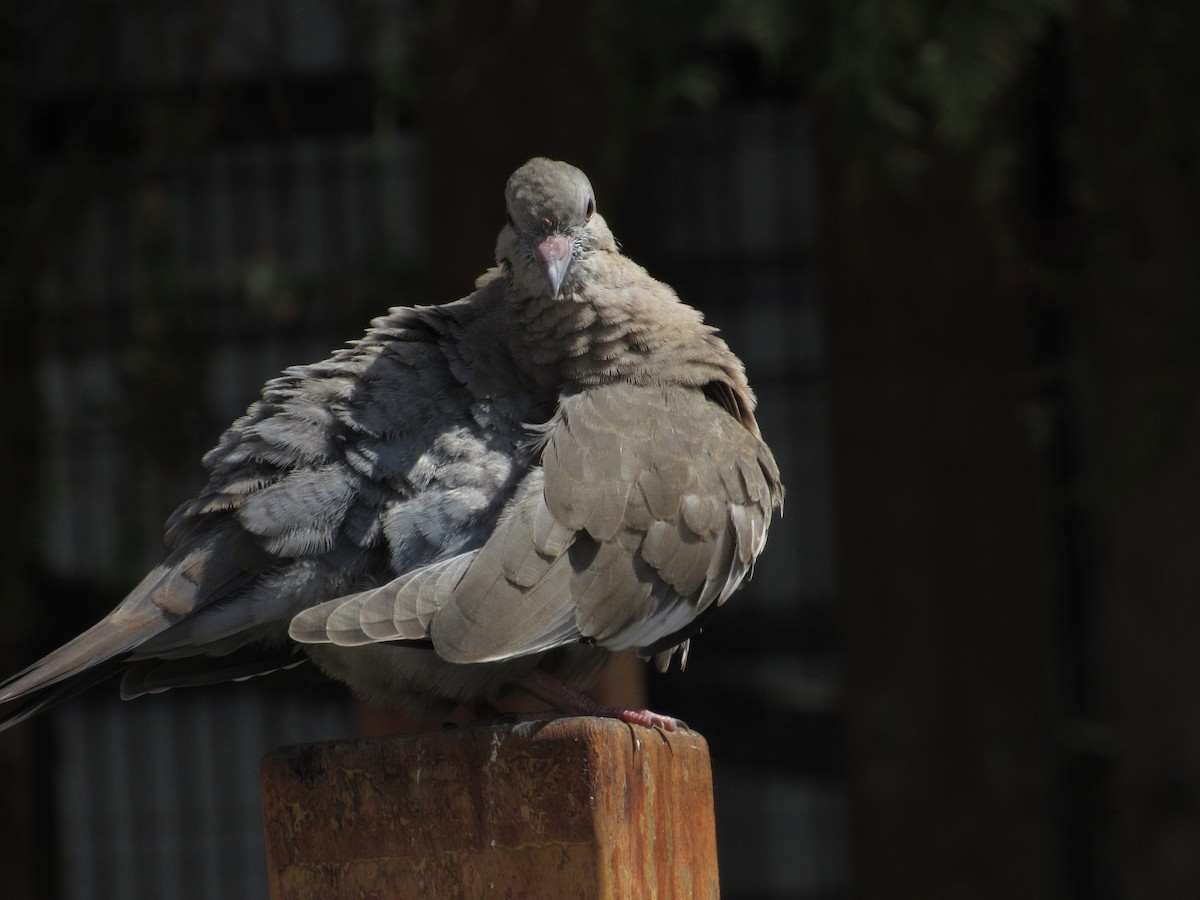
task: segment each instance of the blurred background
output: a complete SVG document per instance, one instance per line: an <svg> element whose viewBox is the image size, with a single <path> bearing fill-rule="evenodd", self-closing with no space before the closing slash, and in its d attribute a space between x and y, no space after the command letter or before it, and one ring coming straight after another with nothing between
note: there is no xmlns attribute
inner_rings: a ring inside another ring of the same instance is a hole
<svg viewBox="0 0 1200 900"><path fill-rule="evenodd" d="M753 582L695 642L688 672L646 676L650 702L706 734L713 754L723 895L730 900L869 898L1200 898L1200 44L1200 22L1190 0L1009 0L957 5L929 0L662 0L658 3L428 0L44 1L0 19L0 474L0 673L13 672L99 618L161 557L161 522L202 484L199 457L282 366L322 359L391 306L456 299L491 262L506 176L532 154L564 158L587 170L623 250L699 308L745 359L790 495ZM361 725L342 690L305 675L121 703L103 687L0 737L0 883L12 898L266 898L257 765L274 745L350 735Z"/></svg>

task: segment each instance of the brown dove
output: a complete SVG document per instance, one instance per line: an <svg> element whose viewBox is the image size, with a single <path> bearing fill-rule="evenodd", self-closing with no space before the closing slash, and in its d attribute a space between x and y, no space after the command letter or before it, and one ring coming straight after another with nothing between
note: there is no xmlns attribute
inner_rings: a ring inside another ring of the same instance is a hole
<svg viewBox="0 0 1200 900"><path fill-rule="evenodd" d="M599 714L670 729L682 723L648 711L602 708L581 695L617 652L631 648L664 667L751 573L783 494L776 462L760 434L743 365L694 309L620 253L583 171L561 162L536 157L511 175L494 267L465 299L433 307L398 307L373 322L365 336L320 363L286 369L203 459L209 480L199 496L179 507L165 526L169 555L102 622L0 685L1 725L9 725L118 672L123 697L245 677L304 662L305 657L370 700L404 704L415 713L435 716L461 703L484 706L512 688L522 688L569 714Z"/></svg>

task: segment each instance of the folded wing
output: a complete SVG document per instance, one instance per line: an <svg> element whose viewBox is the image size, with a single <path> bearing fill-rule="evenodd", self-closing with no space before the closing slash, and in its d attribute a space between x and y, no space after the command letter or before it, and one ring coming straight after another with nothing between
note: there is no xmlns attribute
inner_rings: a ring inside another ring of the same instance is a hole
<svg viewBox="0 0 1200 900"><path fill-rule="evenodd" d="M441 658L458 663L497 661L536 653L579 640L589 640L615 651L632 647L651 653L682 643L705 611L726 599L743 581L764 545L770 517L783 498L776 465L767 447L726 409L697 389L616 384L587 390L565 398L544 432L540 466L525 476L484 546L410 572L379 588L328 602L295 617L290 633L297 641L354 645L368 642L430 639Z"/></svg>

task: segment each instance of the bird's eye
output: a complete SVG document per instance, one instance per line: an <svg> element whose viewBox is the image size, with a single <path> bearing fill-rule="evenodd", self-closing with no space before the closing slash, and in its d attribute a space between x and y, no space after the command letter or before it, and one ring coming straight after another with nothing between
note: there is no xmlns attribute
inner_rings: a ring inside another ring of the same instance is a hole
<svg viewBox="0 0 1200 900"><path fill-rule="evenodd" d="M506 211L506 216L507 224L511 227L515 229L516 225L515 221L511 213Z"/></svg>
<svg viewBox="0 0 1200 900"><path fill-rule="evenodd" d="M595 203L594 198L590 195L587 196L585 208L585 217L590 220L595 211Z"/></svg>

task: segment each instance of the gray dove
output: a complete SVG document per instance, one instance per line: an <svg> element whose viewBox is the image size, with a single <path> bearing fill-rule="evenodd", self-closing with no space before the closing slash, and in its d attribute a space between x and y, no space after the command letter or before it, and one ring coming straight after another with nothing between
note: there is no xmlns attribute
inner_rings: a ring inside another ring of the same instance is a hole
<svg viewBox="0 0 1200 900"><path fill-rule="evenodd" d="M631 648L665 668L676 651L684 662L691 637L750 574L784 494L776 462L760 435L743 365L698 313L619 251L583 171L561 162L536 157L515 171L506 187L507 221L499 233L495 266L480 278L472 295L441 306L392 308L359 339L320 363L286 369L202 460L209 478L199 496L179 506L165 525L169 554L104 620L0 685L4 728L119 672L123 697L258 675L307 660L370 701L400 703L419 715L440 715L461 703L482 707L517 687L569 714L599 714L671 730L683 723L649 711L602 707L582 695L617 652Z"/></svg>

